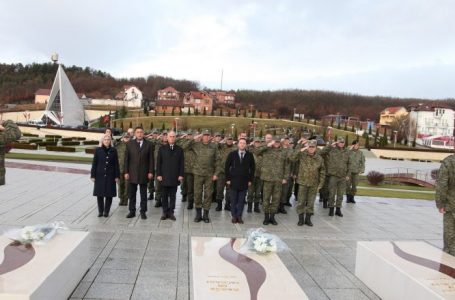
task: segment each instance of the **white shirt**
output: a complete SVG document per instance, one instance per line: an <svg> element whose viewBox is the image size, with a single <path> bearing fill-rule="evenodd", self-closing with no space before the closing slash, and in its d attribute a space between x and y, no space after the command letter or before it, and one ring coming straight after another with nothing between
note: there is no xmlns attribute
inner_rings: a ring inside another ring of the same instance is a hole
<svg viewBox="0 0 455 300"><path fill-rule="evenodd" d="M245 156L246 151L245 150L243 151L239 150L238 153L239 151L239 157L241 161L242 161ZM243 157L242 159L242 155L243 153Z"/></svg>

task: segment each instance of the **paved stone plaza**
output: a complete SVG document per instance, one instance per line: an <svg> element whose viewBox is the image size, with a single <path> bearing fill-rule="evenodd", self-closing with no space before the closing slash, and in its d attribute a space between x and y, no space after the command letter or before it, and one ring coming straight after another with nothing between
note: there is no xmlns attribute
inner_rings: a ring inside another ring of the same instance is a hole
<svg viewBox="0 0 455 300"><path fill-rule="evenodd" d="M249 228L262 226L263 214L244 214L245 225L232 224L229 212L216 212L213 207L211 212L212 224L192 222L194 211L189 211L177 200L176 221L160 221L161 210L153 207L155 202L149 201L148 220L124 218L128 212L127 207L118 207L118 198L115 197L110 218L97 218L96 200L92 195L93 184L86 173L91 167L87 164L78 164L13 160L7 160L7 185L0 188L0 229L6 229L10 227L56 221L63 221L72 229L86 230L90 232L92 266L72 295L72 299L191 299L191 264L189 239L193 236L242 237ZM314 227L297 227L297 216L293 208L289 209L287 215L278 214L278 226L268 225L267 229L283 238L292 251L279 254L282 260L310 299L377 299L379 298L354 276L356 248L356 242L366 240L423 240L438 247L442 246L442 219L432 201L359 197L357 205L344 205L344 218L326 216L327 212L317 201L313 220Z"/></svg>

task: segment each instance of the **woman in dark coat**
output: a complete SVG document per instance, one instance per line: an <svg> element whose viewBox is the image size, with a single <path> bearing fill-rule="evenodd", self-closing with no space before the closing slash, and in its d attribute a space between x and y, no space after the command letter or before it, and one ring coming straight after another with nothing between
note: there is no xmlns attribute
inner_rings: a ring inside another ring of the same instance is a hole
<svg viewBox="0 0 455 300"><path fill-rule="evenodd" d="M111 146L112 140L110 135L105 135L102 142L102 145L96 149L93 160L91 172L91 180L94 181L94 190L93 195L97 197L99 215L97 217L108 217L110 208L112 203L112 198L116 196L116 184L119 180L120 175L120 171L118 157L116 149Z"/></svg>

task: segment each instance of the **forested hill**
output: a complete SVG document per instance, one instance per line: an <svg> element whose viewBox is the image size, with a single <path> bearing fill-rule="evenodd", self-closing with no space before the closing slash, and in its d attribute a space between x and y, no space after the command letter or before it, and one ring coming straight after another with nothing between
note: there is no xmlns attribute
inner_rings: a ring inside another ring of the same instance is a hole
<svg viewBox="0 0 455 300"><path fill-rule="evenodd" d="M319 118L325 115L339 113L368 119L377 120L380 111L389 106L406 106L427 101L423 99L406 99L387 97L374 97L327 91L296 90L261 91L249 90L236 90L236 100L245 107L252 104L257 110L267 112L274 112L281 116L286 117L291 115L295 108L297 113L303 113L310 118ZM155 75L144 78L143 77L123 79L114 78L110 74L87 67L83 68L76 66L66 66L65 70L77 93L83 93L92 98L112 98L121 90L124 85L135 85L142 90L145 98L154 100L157 90L171 86L182 92L201 89L199 82L187 80L181 80ZM0 64L0 104L33 99L35 91L40 88L51 88L58 66L51 63L39 64L35 63L30 65L14 64ZM455 109L455 100L438 100L439 104Z"/></svg>

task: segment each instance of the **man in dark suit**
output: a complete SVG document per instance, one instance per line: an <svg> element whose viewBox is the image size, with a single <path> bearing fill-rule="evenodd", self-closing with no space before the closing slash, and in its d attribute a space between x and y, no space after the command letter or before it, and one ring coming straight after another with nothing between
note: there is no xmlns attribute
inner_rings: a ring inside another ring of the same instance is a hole
<svg viewBox="0 0 455 300"><path fill-rule="evenodd" d="M182 182L184 173L184 156L183 149L175 144L176 136L176 132L172 131L167 134L167 144L161 146L158 152L156 173L157 179L160 183L162 188L162 206L163 212L161 220L165 220L168 218L174 221L176 220L174 213L176 198L177 186Z"/></svg>
<svg viewBox="0 0 455 300"><path fill-rule="evenodd" d="M144 139L144 131L142 127L136 127L134 132L135 138L127 143L125 154L125 163L124 167L125 173L125 180L129 180L129 209L130 211L126 218L131 218L135 217L136 209L136 198L137 188L139 184L141 198L140 209L141 218L146 220L147 202L147 184L153 177L154 164L153 149L152 144L148 141Z"/></svg>
<svg viewBox="0 0 455 300"><path fill-rule="evenodd" d="M230 187L231 207L232 223L236 223L243 224L242 216L245 200L245 198L248 188L252 183L254 179L255 167L255 161L252 153L246 151L247 141L243 138L238 139L238 150L230 152L226 160L225 169L226 182Z"/></svg>

